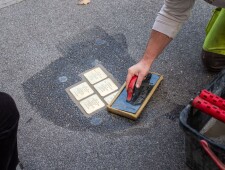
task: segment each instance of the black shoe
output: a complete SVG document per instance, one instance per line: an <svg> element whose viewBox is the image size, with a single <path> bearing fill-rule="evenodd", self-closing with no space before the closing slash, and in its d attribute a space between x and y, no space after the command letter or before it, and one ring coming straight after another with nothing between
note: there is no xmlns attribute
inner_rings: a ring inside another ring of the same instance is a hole
<svg viewBox="0 0 225 170"><path fill-rule="evenodd" d="M205 66L209 71L218 72L222 70L224 67L225 69L225 55L213 53L212 52L208 52L204 50L202 50L202 54L201 55L202 61Z"/></svg>

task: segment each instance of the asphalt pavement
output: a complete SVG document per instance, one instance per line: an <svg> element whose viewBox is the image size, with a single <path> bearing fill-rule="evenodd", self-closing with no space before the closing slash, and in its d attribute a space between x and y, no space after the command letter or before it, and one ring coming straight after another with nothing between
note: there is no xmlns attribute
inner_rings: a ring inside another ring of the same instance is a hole
<svg viewBox="0 0 225 170"><path fill-rule="evenodd" d="M207 85L215 75L207 72L201 62L200 55L205 35L204 31L211 14L213 7L203 1L197 1L192 12L190 19L185 23L180 32L165 51L159 57L153 65L151 70L163 75L164 79L143 112L138 120L134 121L115 115L103 110L90 117L86 117L73 102L66 92L66 88L82 80L79 74L100 64L109 71L121 86L124 82L126 77L127 69L138 61L144 52L151 28L155 18L163 3L163 0L158 1L148 0L113 0L92 0L90 4L84 6L78 5L76 0L26 0L0 9L0 90L9 93L14 99L20 112L20 118L18 134L18 143L19 157L25 170L83 170L90 169L147 170L183 170L188 169L185 163L184 134L179 125L179 113L199 91ZM62 77L66 77L65 81L60 81Z"/></svg>

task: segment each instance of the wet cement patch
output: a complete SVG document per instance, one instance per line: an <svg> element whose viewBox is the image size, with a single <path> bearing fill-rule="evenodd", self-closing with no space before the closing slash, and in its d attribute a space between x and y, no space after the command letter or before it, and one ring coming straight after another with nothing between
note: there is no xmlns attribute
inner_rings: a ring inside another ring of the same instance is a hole
<svg viewBox="0 0 225 170"><path fill-rule="evenodd" d="M58 43L57 48L61 53L62 57L52 63L47 67L26 81L23 85L25 95L30 104L38 110L42 117L54 123L59 126L73 130L92 130L96 132L106 132L124 129L138 123L138 121L134 122L107 112L106 110L101 111L89 118L85 117L83 114L73 102L65 91L66 88L82 80L79 74L100 64L104 66L114 77L120 84L123 84L125 80L128 68L135 63L130 57L127 51L126 39L123 34L119 34L112 37L99 27L95 27L81 34Z"/></svg>
<svg viewBox="0 0 225 170"><path fill-rule="evenodd" d="M179 117L180 113L185 107L186 106L175 104L173 105L174 109L169 112L156 116L152 116L151 119L152 120L144 121L143 120L138 123L138 126L132 126L129 128L115 132L115 133L106 134L107 137L112 138L119 138L123 136L131 136L133 137L138 135L139 136L148 136L145 134L150 134L150 131L152 131L162 126L165 126L163 125L169 123L175 124L179 124ZM180 128L178 126L174 126L178 129Z"/></svg>
<svg viewBox="0 0 225 170"><path fill-rule="evenodd" d="M180 112L186 107L183 105L177 105L173 110L169 112L164 115L163 116L168 119L173 121L177 121L179 118Z"/></svg>

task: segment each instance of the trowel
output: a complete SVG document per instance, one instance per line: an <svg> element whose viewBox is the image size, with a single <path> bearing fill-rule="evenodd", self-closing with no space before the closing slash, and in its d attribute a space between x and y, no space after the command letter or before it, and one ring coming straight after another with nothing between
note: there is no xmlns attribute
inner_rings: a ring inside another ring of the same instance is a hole
<svg viewBox="0 0 225 170"><path fill-rule="evenodd" d="M126 91L126 83L124 83L117 94L112 101L107 107L108 111L134 120L138 118L146 105L150 99L160 83L162 81L163 77L162 75L156 73L150 72L143 81L141 86L138 88L136 87L137 77L138 76L133 76Z"/></svg>

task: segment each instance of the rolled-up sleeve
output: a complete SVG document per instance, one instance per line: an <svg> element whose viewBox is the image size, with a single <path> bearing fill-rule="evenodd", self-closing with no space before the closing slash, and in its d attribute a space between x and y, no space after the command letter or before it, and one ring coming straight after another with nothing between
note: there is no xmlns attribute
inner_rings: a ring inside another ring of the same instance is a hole
<svg viewBox="0 0 225 170"><path fill-rule="evenodd" d="M153 27L152 29L160 32L172 38L173 38L176 36L180 29L183 23L189 18L191 11L192 8L195 2L195 0L164 0L164 4L157 16L153 25Z"/></svg>

